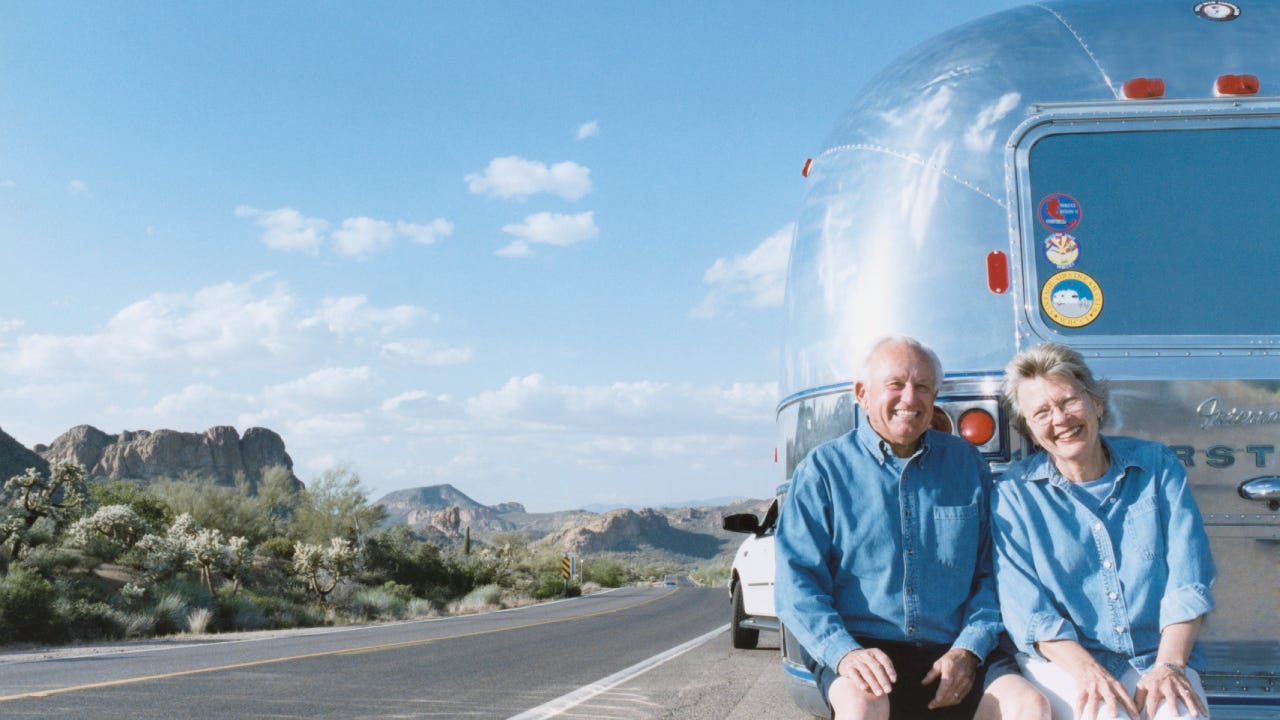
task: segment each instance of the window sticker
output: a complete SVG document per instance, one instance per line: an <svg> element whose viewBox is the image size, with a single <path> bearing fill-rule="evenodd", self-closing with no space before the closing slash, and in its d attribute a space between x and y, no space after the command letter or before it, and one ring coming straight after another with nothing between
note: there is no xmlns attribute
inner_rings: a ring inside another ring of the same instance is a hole
<svg viewBox="0 0 1280 720"><path fill-rule="evenodd" d="M1075 199L1070 196L1059 193L1047 195L1040 203L1038 212L1039 220L1044 227L1053 232L1068 232L1072 230L1081 222L1081 208Z"/></svg>
<svg viewBox="0 0 1280 720"><path fill-rule="evenodd" d="M1042 286L1041 299L1042 308L1048 317L1056 323L1065 327L1076 328L1091 324L1100 314L1103 307L1103 295L1100 286L1090 275L1077 271L1065 271L1054 274Z"/></svg>
<svg viewBox="0 0 1280 720"><path fill-rule="evenodd" d="M1045 240L1043 248L1045 256L1054 266L1061 270L1065 270L1074 266L1079 256L1080 250L1079 245L1074 236L1063 233L1055 233Z"/></svg>

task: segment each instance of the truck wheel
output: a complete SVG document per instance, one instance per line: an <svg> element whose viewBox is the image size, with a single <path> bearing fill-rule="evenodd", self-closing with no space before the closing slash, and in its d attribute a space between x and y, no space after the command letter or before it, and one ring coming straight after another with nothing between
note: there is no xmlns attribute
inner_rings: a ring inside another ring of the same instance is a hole
<svg viewBox="0 0 1280 720"><path fill-rule="evenodd" d="M737 583L734 587L732 598L733 608L731 623L732 644L735 649L753 649L757 647L759 635L759 629L743 628L740 623L746 619L741 583Z"/></svg>

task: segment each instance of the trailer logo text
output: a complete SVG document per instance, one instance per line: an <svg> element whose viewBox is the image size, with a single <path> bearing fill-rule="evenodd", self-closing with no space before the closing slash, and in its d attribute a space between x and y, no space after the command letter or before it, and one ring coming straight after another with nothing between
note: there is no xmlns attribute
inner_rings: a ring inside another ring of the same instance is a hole
<svg viewBox="0 0 1280 720"><path fill-rule="evenodd" d="M1196 413L1202 420L1201 429L1206 429L1214 427L1227 427L1243 425L1265 425L1280 424L1280 409L1251 410L1235 408L1224 409L1218 397L1212 397L1199 404Z"/></svg>

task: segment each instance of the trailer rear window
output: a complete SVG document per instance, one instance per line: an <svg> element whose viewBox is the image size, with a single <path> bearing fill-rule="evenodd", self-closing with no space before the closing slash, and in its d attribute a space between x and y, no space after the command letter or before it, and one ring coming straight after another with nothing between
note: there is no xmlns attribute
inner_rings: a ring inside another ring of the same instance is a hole
<svg viewBox="0 0 1280 720"><path fill-rule="evenodd" d="M1280 128L1201 129L1050 134L1036 140L1027 157L1031 200L1023 215L1030 298L1047 330L1068 336L1248 336L1280 334Z"/></svg>

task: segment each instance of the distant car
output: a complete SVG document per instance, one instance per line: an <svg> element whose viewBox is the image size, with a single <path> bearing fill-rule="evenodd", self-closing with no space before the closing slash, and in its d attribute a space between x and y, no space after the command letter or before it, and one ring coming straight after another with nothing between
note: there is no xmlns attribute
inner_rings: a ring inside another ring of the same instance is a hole
<svg viewBox="0 0 1280 720"><path fill-rule="evenodd" d="M679 583L679 576L669 574L664 577L664 587L677 587Z"/></svg>
<svg viewBox="0 0 1280 720"><path fill-rule="evenodd" d="M779 627L774 601L774 535L778 513L778 501L774 500L762 520L752 513L733 514L723 518L722 527L731 532L747 533L735 556L728 585L731 605L731 635L733 648L750 649L757 647L760 630L778 631Z"/></svg>

